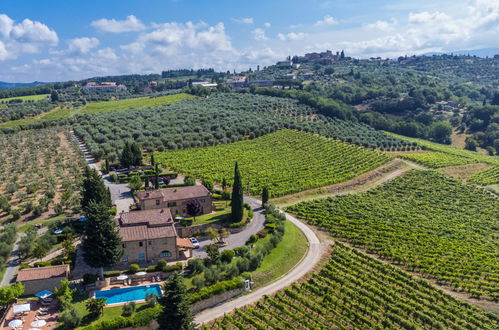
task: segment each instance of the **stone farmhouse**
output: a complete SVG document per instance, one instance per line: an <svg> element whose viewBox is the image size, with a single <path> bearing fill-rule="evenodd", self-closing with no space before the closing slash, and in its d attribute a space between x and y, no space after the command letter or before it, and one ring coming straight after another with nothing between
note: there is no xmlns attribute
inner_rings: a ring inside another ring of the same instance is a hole
<svg viewBox="0 0 499 330"><path fill-rule="evenodd" d="M170 209L166 208L152 208L154 209L126 212L122 212L118 219L118 228L122 241L123 253L121 263L154 263L161 259L168 261L183 260L192 257L192 250L194 247L189 239L179 238L177 233Z"/></svg>
<svg viewBox="0 0 499 330"><path fill-rule="evenodd" d="M46 267L30 268L20 270L15 281L20 282L24 285L24 295L31 295L44 290L52 290L56 287L60 287L61 280L69 277L70 271L70 267L67 263L63 265L50 266Z"/></svg>
<svg viewBox="0 0 499 330"><path fill-rule="evenodd" d="M201 214L207 214L213 212L212 196L208 189L202 185L194 185L196 186L191 186L152 190L141 191L137 193L136 198L138 208L142 210L161 209L168 208L175 217L180 216L188 216L186 206L189 201L193 199L197 199L201 206Z"/></svg>

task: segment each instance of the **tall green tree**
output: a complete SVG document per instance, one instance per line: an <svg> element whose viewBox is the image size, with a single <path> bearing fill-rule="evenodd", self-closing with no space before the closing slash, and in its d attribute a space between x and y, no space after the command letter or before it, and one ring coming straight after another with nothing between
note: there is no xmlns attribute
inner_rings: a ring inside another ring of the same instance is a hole
<svg viewBox="0 0 499 330"><path fill-rule="evenodd" d="M155 158L153 153L151 153L150 158L150 162L151 166L155 166Z"/></svg>
<svg viewBox="0 0 499 330"><path fill-rule="evenodd" d="M140 145L136 142L134 142L130 144L130 150L132 158L131 159L131 165L135 166L139 166L142 165L142 151Z"/></svg>
<svg viewBox="0 0 499 330"><path fill-rule="evenodd" d="M110 215L108 206L103 203L98 203L91 201L87 209L87 215L86 230L82 244L84 261L92 267L99 268L100 272L100 278L104 279L103 268L107 266L113 266L119 261L122 255L122 242L120 236L116 230L116 226Z"/></svg>
<svg viewBox="0 0 499 330"><path fill-rule="evenodd" d="M264 186L262 190L262 206L263 206L268 203L270 197L269 190L267 186Z"/></svg>
<svg viewBox="0 0 499 330"><path fill-rule="evenodd" d="M137 175L134 175L130 180L128 186L132 191L133 192L134 192L141 189L143 184L141 177Z"/></svg>
<svg viewBox="0 0 499 330"><path fill-rule="evenodd" d="M155 179L154 183L155 189L159 189L159 175L160 173L158 164L155 164Z"/></svg>
<svg viewBox="0 0 499 330"><path fill-rule="evenodd" d="M234 181L232 186L233 190L232 189L231 208L231 217L233 222L239 222L242 220L244 211L243 206L243 190L242 181L240 173L237 162L236 161L234 171Z"/></svg>
<svg viewBox="0 0 499 330"><path fill-rule="evenodd" d="M58 91L52 91L50 96L51 100L51 102L55 103L56 102L59 100L59 96L57 92Z"/></svg>
<svg viewBox="0 0 499 330"><path fill-rule="evenodd" d="M190 304L188 292L182 277L176 273L164 284L164 290L165 294L159 298L159 303L162 305L163 309L157 320L159 325L159 329L166 330L188 330L195 329L195 326L193 322L194 318L190 310Z"/></svg>
<svg viewBox="0 0 499 330"><path fill-rule="evenodd" d="M120 163L123 167L128 168L133 165L133 155L131 149L131 147L128 141L125 141L125 142L124 146L120 155Z"/></svg>
<svg viewBox="0 0 499 330"><path fill-rule="evenodd" d="M6 306L12 301L22 295L23 295L24 291L24 286L22 283L18 282L9 286L5 286L0 288L0 306L6 307L4 306Z"/></svg>
<svg viewBox="0 0 499 330"><path fill-rule="evenodd" d="M82 191L81 207L86 213L89 203L93 201L99 203L104 203L109 209L112 205L110 192L105 186L100 176L96 170L86 166L85 173L85 179L83 180Z"/></svg>

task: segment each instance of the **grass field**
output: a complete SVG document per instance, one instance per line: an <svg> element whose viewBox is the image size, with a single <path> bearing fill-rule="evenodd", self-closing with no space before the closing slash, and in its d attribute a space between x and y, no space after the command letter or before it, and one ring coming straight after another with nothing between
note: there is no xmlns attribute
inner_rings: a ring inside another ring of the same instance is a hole
<svg viewBox="0 0 499 330"><path fill-rule="evenodd" d="M304 234L295 225L288 221L285 221L285 232L282 240L263 260L261 265L252 274L252 278L255 283L255 287L261 287L276 280L288 272L301 260L308 250L307 240ZM256 242L257 245L261 244L270 239L270 235Z"/></svg>
<svg viewBox="0 0 499 330"><path fill-rule="evenodd" d="M311 279L299 284L295 284L270 296L266 296L255 304L238 309L203 327L200 329L497 329L497 318L478 308L453 298L442 291L434 288L424 280L414 278L402 271L392 266L384 264L345 246L336 243L328 264L318 273L313 275Z"/></svg>
<svg viewBox="0 0 499 330"><path fill-rule="evenodd" d="M79 112L79 114L93 114L107 112L130 109L137 109L157 107L178 102L187 99L191 99L196 97L189 94L182 93L180 94L169 95L157 97L143 97L128 99L113 101L109 101L90 103L83 107Z"/></svg>
<svg viewBox="0 0 499 330"><path fill-rule="evenodd" d="M0 99L0 102L9 102L10 100L19 99L23 100L24 101L37 101L47 99L45 98L49 97L49 94L42 94L38 95L32 95L15 97L5 98Z"/></svg>
<svg viewBox="0 0 499 330"><path fill-rule="evenodd" d="M417 271L427 277L437 279L438 283L452 287L454 290L468 293L474 297L488 296L497 301L499 296L498 229L499 200L480 189L465 185L459 181L434 171L417 171L413 170L369 192L356 195L348 195L302 203L286 209L312 224L326 228L333 236L347 240L357 247L362 247L381 257L410 270Z"/></svg>
<svg viewBox="0 0 499 330"><path fill-rule="evenodd" d="M269 186L272 196L275 197L295 192L348 180L377 167L388 161L389 157L384 154L336 140L309 133L291 130L283 130L251 140L247 140L230 144L210 147L170 151L155 154L158 163L183 173L191 174L201 178L209 178L220 183L225 177L228 182L232 182L235 161L239 162L245 189L255 195L260 194L263 186Z"/></svg>

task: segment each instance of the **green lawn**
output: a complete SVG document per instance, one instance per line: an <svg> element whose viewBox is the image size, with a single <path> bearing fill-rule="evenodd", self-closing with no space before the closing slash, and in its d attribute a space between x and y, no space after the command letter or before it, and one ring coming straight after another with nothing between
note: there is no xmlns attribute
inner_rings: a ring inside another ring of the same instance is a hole
<svg viewBox="0 0 499 330"><path fill-rule="evenodd" d="M304 234L300 231L298 227L286 220L285 225L285 232L282 241L264 258L262 263L259 268L252 273L253 280L255 283L255 287L261 287L278 279L290 271L304 256L308 249L308 242ZM255 244L262 244L271 238L268 236L260 240Z"/></svg>
<svg viewBox="0 0 499 330"><path fill-rule="evenodd" d="M97 319L92 318L89 313L86 309L85 304L87 300L83 300L73 304L75 308L79 311L80 315L83 317L81 325L79 328L80 329L84 327L101 321L108 320L112 319L116 317L121 316L122 310L122 306L106 307L101 317ZM137 307L137 312L147 307L146 303L140 303L136 305Z"/></svg>
<svg viewBox="0 0 499 330"><path fill-rule="evenodd" d="M42 227L45 227L57 221L65 219L67 217L63 214L62 214L49 219L39 219L27 222L18 227L18 231L20 232L24 232L31 226L33 226L37 224L42 224Z"/></svg>
<svg viewBox="0 0 499 330"><path fill-rule="evenodd" d="M147 108L158 107L164 105L175 103L187 99L191 99L195 97L189 94L182 93L178 94L156 97L143 97L128 99L113 101L109 101L90 103L83 107L80 113L83 114L91 114L114 111L120 110L133 109Z"/></svg>
<svg viewBox="0 0 499 330"><path fill-rule="evenodd" d="M0 99L0 102L9 102L10 100L19 99L23 100L24 101L37 101L45 99L50 95L48 94L41 94L39 95L32 95L15 97L5 98Z"/></svg>
<svg viewBox="0 0 499 330"><path fill-rule="evenodd" d="M222 222L227 220L230 214L231 210L230 206L224 206L226 205L225 201L223 202L214 202L216 208L216 212L214 213L206 214L199 216L198 215L193 223L193 225L199 225L209 223L218 222L218 221ZM194 219L191 217L186 217L186 219ZM229 204L228 202L227 205Z"/></svg>

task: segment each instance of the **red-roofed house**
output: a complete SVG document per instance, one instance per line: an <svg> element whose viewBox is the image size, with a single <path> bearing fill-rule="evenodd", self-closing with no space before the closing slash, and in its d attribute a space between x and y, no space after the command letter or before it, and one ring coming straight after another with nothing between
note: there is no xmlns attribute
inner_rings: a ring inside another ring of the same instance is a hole
<svg viewBox="0 0 499 330"><path fill-rule="evenodd" d="M201 215L213 212L212 196L208 189L202 185L191 186L181 187L162 189L141 191L136 194L138 205L141 210L145 210L169 208L174 216L188 216L186 210L186 206L189 200L196 199L198 200L201 206Z"/></svg>
<svg viewBox="0 0 499 330"><path fill-rule="evenodd" d="M25 286L24 293L27 295L31 295L44 290L48 290L53 291L55 287L59 287L62 279L68 278L70 271L69 265L66 264L62 265L23 269L19 271L16 281L21 283Z"/></svg>
<svg viewBox="0 0 499 330"><path fill-rule="evenodd" d="M121 213L118 219L119 225L119 232L123 242L123 250L122 263L147 263L157 262L160 258L169 261L191 258L193 246L190 240L185 241L178 238L177 232L175 228L171 212L167 207L163 209L156 209L126 212Z"/></svg>

